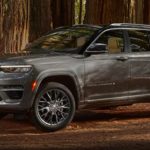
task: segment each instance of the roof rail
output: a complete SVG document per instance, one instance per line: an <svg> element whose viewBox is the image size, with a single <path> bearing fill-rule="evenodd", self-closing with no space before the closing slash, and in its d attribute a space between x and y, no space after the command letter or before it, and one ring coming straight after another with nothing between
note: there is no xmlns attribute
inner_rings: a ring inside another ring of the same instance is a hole
<svg viewBox="0 0 150 150"><path fill-rule="evenodd" d="M150 25L145 24L141 24L129 23L113 23L109 25L112 26L127 26L140 27L145 27L150 28Z"/></svg>

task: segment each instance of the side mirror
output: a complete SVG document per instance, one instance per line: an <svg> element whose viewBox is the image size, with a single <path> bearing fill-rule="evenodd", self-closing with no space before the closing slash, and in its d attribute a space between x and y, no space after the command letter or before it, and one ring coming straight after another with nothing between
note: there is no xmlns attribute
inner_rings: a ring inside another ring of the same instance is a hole
<svg viewBox="0 0 150 150"><path fill-rule="evenodd" d="M107 53L108 52L107 49L107 45L105 44L99 43L95 43L93 44L92 44L86 52L88 54L96 54Z"/></svg>

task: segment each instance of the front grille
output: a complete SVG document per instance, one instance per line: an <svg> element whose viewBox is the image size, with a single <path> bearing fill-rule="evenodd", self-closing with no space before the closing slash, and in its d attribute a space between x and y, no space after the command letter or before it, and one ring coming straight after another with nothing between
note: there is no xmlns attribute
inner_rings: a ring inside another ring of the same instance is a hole
<svg viewBox="0 0 150 150"><path fill-rule="evenodd" d="M0 101L13 101L11 102L18 100L19 100L23 97L23 93L24 89L23 86L17 85L0 85Z"/></svg>

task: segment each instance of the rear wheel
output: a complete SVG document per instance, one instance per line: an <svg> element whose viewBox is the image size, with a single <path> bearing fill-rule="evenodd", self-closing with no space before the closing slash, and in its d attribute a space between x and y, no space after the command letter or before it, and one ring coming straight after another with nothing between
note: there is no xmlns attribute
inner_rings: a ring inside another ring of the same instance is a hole
<svg viewBox="0 0 150 150"><path fill-rule="evenodd" d="M46 131L55 131L60 129L66 127L67 124L70 123L73 118L75 111L75 100L70 90L65 86L59 83L53 83L55 82L51 83L48 83L46 87L45 86L41 92L40 92L35 100L34 106L33 107L32 114L35 124L42 129Z"/></svg>

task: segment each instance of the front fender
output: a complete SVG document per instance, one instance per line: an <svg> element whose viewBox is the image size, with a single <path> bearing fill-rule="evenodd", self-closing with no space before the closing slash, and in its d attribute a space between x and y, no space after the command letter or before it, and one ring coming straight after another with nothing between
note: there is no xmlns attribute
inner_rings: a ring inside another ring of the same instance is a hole
<svg viewBox="0 0 150 150"><path fill-rule="evenodd" d="M61 76L67 76L72 78L74 82L77 89L77 90L79 101L82 100L80 101L84 100L84 92L81 85L82 79L79 79L77 75L75 73L67 71L58 72L58 71L51 72L45 71L43 71L43 72L39 74L35 81L36 81L36 86L33 92L32 98L31 101L31 108L33 104L37 94L39 88L43 80L50 77ZM82 85L83 84L85 83L82 83Z"/></svg>

